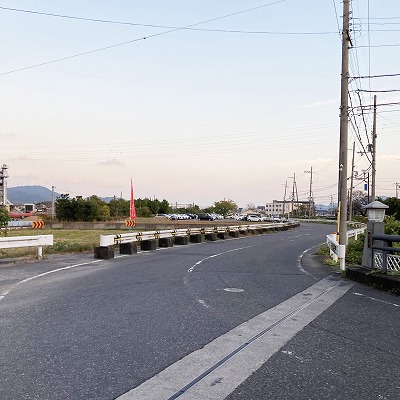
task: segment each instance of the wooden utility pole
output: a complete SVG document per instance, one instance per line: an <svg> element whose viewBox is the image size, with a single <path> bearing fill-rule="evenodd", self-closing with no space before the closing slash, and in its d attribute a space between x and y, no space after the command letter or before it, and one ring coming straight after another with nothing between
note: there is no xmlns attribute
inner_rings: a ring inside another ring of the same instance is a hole
<svg viewBox="0 0 400 400"><path fill-rule="evenodd" d="M53 220L55 217L55 191L54 193L55 186L52 186L52 201L51 216Z"/></svg>
<svg viewBox="0 0 400 400"><path fill-rule="evenodd" d="M285 188L283 202L283 212L282 216L285 217L286 201L286 195L288 186L287 184L287 180L285 183Z"/></svg>
<svg viewBox="0 0 400 400"><path fill-rule="evenodd" d="M349 56L349 46L351 45L350 30L350 9L349 0L343 0L343 19L342 42L342 71L340 97L340 135L339 158L339 194L338 221L339 245L347 246L347 153L349 129ZM340 259L340 268L343 272L346 268L344 259Z"/></svg>
<svg viewBox="0 0 400 400"><path fill-rule="evenodd" d="M310 180L309 197L308 213L308 217L310 220L312 213L312 199L313 201L312 194L312 185L313 179L312 181L313 175L312 167L311 165L310 171L303 171L306 173L310 173Z"/></svg>
<svg viewBox="0 0 400 400"><path fill-rule="evenodd" d="M348 89L349 67L349 46L351 45L351 41L349 27L350 14L349 5L349 0L343 0L343 19L342 42L342 57L341 80L341 95L340 118L340 136L339 159L339 216L339 244L346 246L347 244L347 174L348 162L347 158L348 146ZM344 259L340 269L345 270Z"/></svg>
<svg viewBox="0 0 400 400"><path fill-rule="evenodd" d="M377 112L376 100L377 96L375 94L374 99L374 107L373 122L372 143L372 184L371 193L372 201L375 201L376 193L376 136L377 138L376 129L376 110Z"/></svg>
<svg viewBox="0 0 400 400"><path fill-rule="evenodd" d="M349 198L349 221L353 220L352 219L353 211L353 188L354 170L354 165L355 147L355 142L353 142L352 162L351 175L350 193Z"/></svg>

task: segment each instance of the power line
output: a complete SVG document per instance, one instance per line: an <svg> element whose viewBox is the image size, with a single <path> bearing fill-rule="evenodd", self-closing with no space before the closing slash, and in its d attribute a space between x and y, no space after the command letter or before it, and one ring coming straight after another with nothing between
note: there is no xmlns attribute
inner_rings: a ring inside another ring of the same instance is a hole
<svg viewBox="0 0 400 400"><path fill-rule="evenodd" d="M357 19L363 20L367 19L374 20L385 20L400 19L400 17L373 17L369 18L371 17L366 18L360 17Z"/></svg>
<svg viewBox="0 0 400 400"><path fill-rule="evenodd" d="M360 48L373 48L390 47L396 47L400 46L400 44L383 44L381 45L361 45L357 47Z"/></svg>
<svg viewBox="0 0 400 400"><path fill-rule="evenodd" d="M12 70L6 72L0 73L0 76L38 67L55 63L82 56L87 55L117 47L148 39L167 34L180 30L188 29L199 25L227 18L249 12L284 2L289 0L278 0L273 2L272 2L248 9L228 14L203 21L180 27L167 28L168 30L127 41L84 52L37 64ZM56 16L61 17L62 15L52 14L48 14L51 16ZM30 12L26 10L12 9L15 11L23 11ZM80 17L69 17L77 20ZM298 34L293 32L288 34ZM1 8L6 9L5 6ZM39 13L37 12L31 12L33 13ZM335 34L337 32L331 32ZM305 34L311 34L310 32ZM69 16L62 16L63 17L67 17Z"/></svg>
<svg viewBox="0 0 400 400"><path fill-rule="evenodd" d="M397 74L387 74L375 75L359 76L349 77L349 79L363 79L376 78L389 77L393 77L400 76L400 73L395 73Z"/></svg>
<svg viewBox="0 0 400 400"><path fill-rule="evenodd" d="M383 93L396 92L400 92L400 89L396 89L382 90L368 90L358 89L354 91L356 92L360 92L375 93Z"/></svg>
<svg viewBox="0 0 400 400"><path fill-rule="evenodd" d="M53 17L83 21L111 24L125 25L132 26L157 28L166 29L187 30L211 32L233 33L254 34L288 35L326 35L335 34L338 32L332 32L328 31L324 32L285 32L263 31L253 31L237 30L217 29L195 28L190 26L182 27L163 25L148 24L109 20L91 18L79 17L75 16L58 14L41 12L30 10L19 9L4 7L0 7L0 9L31 14ZM239 12L237 13L242 13L255 10L256 9L267 6L272 4L262 6ZM220 18L236 15L236 13L230 14ZM206 21L207 23L214 20ZM284 2L288 0L280 0ZM273 4L280 2L278 1Z"/></svg>
<svg viewBox="0 0 400 400"><path fill-rule="evenodd" d="M378 104L375 106L387 106L400 105L400 102L392 102L390 103L384 103ZM352 107L354 108L359 108L363 109L370 108L374 107L373 103L372 105L368 105L362 106L364 105L357 106Z"/></svg>

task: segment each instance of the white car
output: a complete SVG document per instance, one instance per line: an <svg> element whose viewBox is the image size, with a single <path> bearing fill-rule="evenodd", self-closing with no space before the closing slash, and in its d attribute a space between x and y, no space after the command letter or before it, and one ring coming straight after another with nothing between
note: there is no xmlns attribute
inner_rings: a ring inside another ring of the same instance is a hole
<svg viewBox="0 0 400 400"><path fill-rule="evenodd" d="M254 214L251 214L247 215L247 221L252 222L261 222L262 220L261 216Z"/></svg>

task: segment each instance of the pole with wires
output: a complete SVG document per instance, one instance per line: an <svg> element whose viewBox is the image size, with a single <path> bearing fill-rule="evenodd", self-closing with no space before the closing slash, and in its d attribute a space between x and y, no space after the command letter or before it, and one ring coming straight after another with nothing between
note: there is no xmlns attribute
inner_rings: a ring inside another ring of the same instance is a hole
<svg viewBox="0 0 400 400"><path fill-rule="evenodd" d="M372 142L372 182L371 193L372 201L375 201L376 193L376 139L377 135L376 134L376 116L377 106L376 104L377 98L376 94L374 97L374 106L373 121Z"/></svg>
<svg viewBox="0 0 400 400"><path fill-rule="evenodd" d="M340 212L338 213L339 227L339 245L346 246L347 244L347 174L348 162L347 158L348 146L348 92L349 66L349 47L351 44L350 32L349 28L350 20L350 13L349 0L343 0L343 19L342 42L342 57L341 80L341 95L340 118L340 136L339 159L339 208ZM340 267L343 272L345 269L345 260L340 258Z"/></svg>

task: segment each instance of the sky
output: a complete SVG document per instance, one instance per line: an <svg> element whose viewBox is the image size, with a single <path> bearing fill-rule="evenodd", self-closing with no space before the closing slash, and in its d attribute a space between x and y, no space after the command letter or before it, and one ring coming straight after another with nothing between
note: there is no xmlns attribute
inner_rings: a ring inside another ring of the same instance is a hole
<svg viewBox="0 0 400 400"><path fill-rule="evenodd" d="M130 196L130 179L134 182L135 197L166 199L172 203L207 206L224 199L234 200L241 208L249 204L262 205L297 194L299 200L309 200L312 168L312 196L317 204L336 202L338 189L339 122L341 55L342 2L338 0L217 0L116 0L110 1L0 0L0 86L0 164L8 164L8 186L40 185L71 196ZM373 104L373 96L377 95L376 195L395 196L397 183L400 195L400 103L400 51L400 2L396 0L352 0L350 71L351 124L349 129L348 178L351 174L352 147L355 142L355 171L358 178L369 173L371 155L366 151L371 140L373 115L370 107L358 108ZM354 190L363 190L363 181L357 178Z"/></svg>

